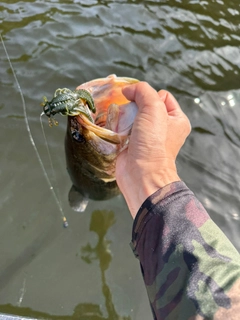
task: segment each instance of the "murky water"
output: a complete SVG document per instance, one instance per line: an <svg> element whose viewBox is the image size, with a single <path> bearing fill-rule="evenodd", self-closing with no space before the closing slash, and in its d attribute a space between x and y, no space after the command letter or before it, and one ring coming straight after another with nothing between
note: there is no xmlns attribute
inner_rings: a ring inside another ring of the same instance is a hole
<svg viewBox="0 0 240 320"><path fill-rule="evenodd" d="M63 144L66 119L61 117L59 127L49 129L46 118L44 124L57 178L54 182L39 121L41 109L40 104L44 95L50 98L57 87L67 87L73 89L83 82L114 73L120 76L128 76L147 81L157 89L165 88L174 93L192 122L193 130L178 158L179 174L203 203L212 217L239 249L240 177L240 48L240 5L238 0L180 1L96 1L12 1L8 0L0 4L0 29L25 98L30 127L41 156L60 198L69 223L69 229L62 229L61 215L46 182L28 136L23 115L21 98L2 46L0 46L1 93L0 108L0 213L1 217L0 232L0 312L4 313L52 319L151 319L151 314L138 263L131 251L130 246L132 221L125 203L121 196L109 201L91 202L84 214L77 214L70 209L67 198L71 183L65 169L65 160Z"/></svg>

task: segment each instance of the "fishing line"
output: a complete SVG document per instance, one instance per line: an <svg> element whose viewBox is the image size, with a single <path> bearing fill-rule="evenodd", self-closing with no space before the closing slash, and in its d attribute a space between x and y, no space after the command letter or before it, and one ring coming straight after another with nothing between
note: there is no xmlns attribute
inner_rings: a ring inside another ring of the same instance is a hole
<svg viewBox="0 0 240 320"><path fill-rule="evenodd" d="M51 166L52 178L53 181L55 185L57 186L57 179L55 173L54 166L53 168L53 163L50 151L47 140L43 124L42 117L42 116L46 114L43 111L40 115L40 121L42 132L44 138L45 144L45 148L46 146L49 161ZM59 191L57 187L56 186L57 195L58 200L62 208L61 198L60 200Z"/></svg>
<svg viewBox="0 0 240 320"><path fill-rule="evenodd" d="M48 145L46 136L45 131L43 126L42 117L42 116L46 114L43 111L40 115L40 121L42 132L44 138L45 144L45 146L47 150L48 157L51 167L52 174L54 181L55 182L56 182L55 171L54 171L52 159Z"/></svg>
<svg viewBox="0 0 240 320"><path fill-rule="evenodd" d="M11 70L13 74L15 80L21 97L23 108L24 118L30 141L34 149L36 154L42 170L47 182L50 189L57 204L62 216L63 222L63 226L65 227L69 226L59 200L57 196L49 179L43 163L33 138L29 124L28 118L27 116L26 105L25 101L20 85L13 67L9 56L2 37L1 32L0 34L0 38Z"/></svg>

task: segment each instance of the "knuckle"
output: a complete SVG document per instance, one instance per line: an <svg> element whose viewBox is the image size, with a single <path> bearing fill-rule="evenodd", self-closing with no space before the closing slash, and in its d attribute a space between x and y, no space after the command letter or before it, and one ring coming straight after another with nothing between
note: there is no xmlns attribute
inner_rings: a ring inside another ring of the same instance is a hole
<svg viewBox="0 0 240 320"><path fill-rule="evenodd" d="M191 125L190 121L186 115L185 116L185 129L188 136L190 133L192 128Z"/></svg>

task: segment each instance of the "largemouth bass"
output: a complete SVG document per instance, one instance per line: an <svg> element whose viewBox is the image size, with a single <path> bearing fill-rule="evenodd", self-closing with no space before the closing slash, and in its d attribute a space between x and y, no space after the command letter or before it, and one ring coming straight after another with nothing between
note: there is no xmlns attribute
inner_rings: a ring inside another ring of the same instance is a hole
<svg viewBox="0 0 240 320"><path fill-rule="evenodd" d="M135 103L127 100L122 93L122 88L139 81L135 79L124 77L119 77L112 75L105 78L96 79L83 84L77 87L75 91L67 89L57 89L51 102L44 98L43 110L48 117L50 125L56 122L53 116L58 113L68 116L67 125L67 130L65 140L65 148L67 169L73 184L69 194L69 201L72 208L77 211L84 211L89 198L96 200L106 200L116 195L120 192L116 182L115 173L116 158L119 153L127 147L129 137L134 119L137 112L137 107Z"/></svg>

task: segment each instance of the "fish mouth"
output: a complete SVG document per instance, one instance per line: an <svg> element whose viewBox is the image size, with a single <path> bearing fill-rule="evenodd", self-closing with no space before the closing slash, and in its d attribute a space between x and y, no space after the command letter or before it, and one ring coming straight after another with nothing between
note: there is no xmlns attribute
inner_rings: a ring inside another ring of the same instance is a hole
<svg viewBox="0 0 240 320"><path fill-rule="evenodd" d="M127 139L127 135L122 135L104 127L105 123L101 119L101 124L96 124L92 120L91 122L88 115L86 115L85 111L79 114L76 118L77 122L83 127L97 136L103 140L116 145L120 144L125 140Z"/></svg>
<svg viewBox="0 0 240 320"><path fill-rule="evenodd" d="M77 89L85 89L92 95L96 109L96 113L93 113L89 108L87 102L79 107L79 113L76 117L78 123L83 127L103 140L115 145L122 145L127 141L137 112L136 103L128 101L122 93L123 88L140 81L136 79L127 77L118 77L114 74L104 78L95 79L77 87Z"/></svg>

